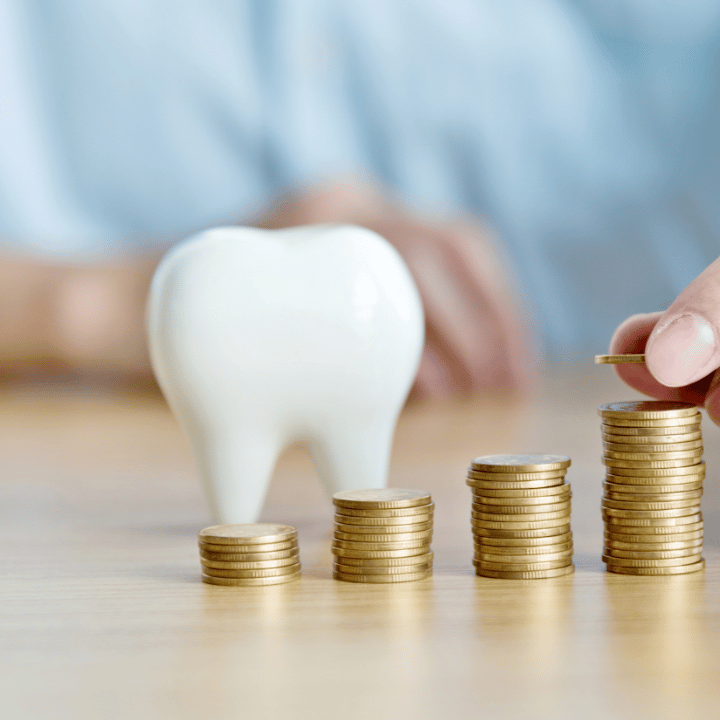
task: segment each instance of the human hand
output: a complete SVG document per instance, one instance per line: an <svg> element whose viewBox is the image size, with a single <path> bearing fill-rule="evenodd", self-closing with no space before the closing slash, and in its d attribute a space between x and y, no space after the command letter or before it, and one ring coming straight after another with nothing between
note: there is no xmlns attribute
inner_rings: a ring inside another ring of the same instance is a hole
<svg viewBox="0 0 720 720"><path fill-rule="evenodd" d="M609 353L646 353L646 365L619 365L615 367L617 374L630 386L658 399L684 401L705 407L712 421L720 426L720 326L720 258L702 272L677 298L666 311L632 316L619 326L610 343Z"/></svg>
<svg viewBox="0 0 720 720"><path fill-rule="evenodd" d="M506 273L490 238L489 229L473 221L440 220L422 215L415 210L390 200L388 192L373 184L353 181L333 183L324 187L301 192L285 198L255 224L268 228L327 222L351 223L373 230L388 240L402 255L419 289L426 315L426 343L413 391L415 397L443 396L499 388L523 392L533 386L536 373L536 351L508 283Z"/></svg>

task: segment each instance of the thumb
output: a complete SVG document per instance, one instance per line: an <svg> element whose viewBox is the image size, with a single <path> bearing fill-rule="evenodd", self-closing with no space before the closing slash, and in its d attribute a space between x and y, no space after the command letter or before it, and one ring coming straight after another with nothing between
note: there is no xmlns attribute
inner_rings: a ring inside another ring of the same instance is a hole
<svg viewBox="0 0 720 720"><path fill-rule="evenodd" d="M709 266L692 282L682 292L666 311L661 315L648 340L645 351L647 368L657 381L668 387L686 386L710 374L720 366L720 258Z"/></svg>

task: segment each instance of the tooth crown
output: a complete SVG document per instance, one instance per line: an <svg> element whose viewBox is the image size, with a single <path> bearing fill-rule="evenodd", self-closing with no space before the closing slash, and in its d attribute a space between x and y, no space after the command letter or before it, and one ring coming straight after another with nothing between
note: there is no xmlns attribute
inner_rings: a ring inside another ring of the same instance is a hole
<svg viewBox="0 0 720 720"><path fill-rule="evenodd" d="M423 317L419 294L406 267L393 247L371 231L351 226L311 226L279 231L223 227L198 234L167 254L155 273L148 302L148 334L152 364L162 390L191 440L213 513L222 524L256 521L277 456L290 443L301 439L309 443L328 494L356 487L378 487L386 485L390 450L396 421L417 370L423 341Z"/></svg>

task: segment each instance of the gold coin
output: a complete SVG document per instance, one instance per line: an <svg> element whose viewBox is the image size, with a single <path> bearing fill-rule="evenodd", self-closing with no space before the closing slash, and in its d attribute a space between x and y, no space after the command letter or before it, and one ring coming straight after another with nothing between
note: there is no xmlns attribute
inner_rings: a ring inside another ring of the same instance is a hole
<svg viewBox="0 0 720 720"><path fill-rule="evenodd" d="M203 565L203 574L214 577L237 578L261 578L291 575L300 571L300 563L295 563L297 564L285 567L266 569L244 570L225 569L211 568Z"/></svg>
<svg viewBox="0 0 720 720"><path fill-rule="evenodd" d="M479 570L485 570L505 572L526 572L551 570L566 567L572 564L571 558L565 558L557 561L530 563L498 563L482 561L473 561L473 565Z"/></svg>
<svg viewBox="0 0 720 720"><path fill-rule="evenodd" d="M544 579L569 575L574 573L574 565L568 565L570 566L548 570L515 572L494 571L489 569L481 568L476 568L476 574L483 577L502 579Z"/></svg>
<svg viewBox="0 0 720 720"><path fill-rule="evenodd" d="M491 489L473 490L473 497L482 499L493 498L500 500L504 498L518 499L521 498L547 498L546 502L554 501L555 498L563 498L571 494L571 485L568 483L543 488L505 489Z"/></svg>
<svg viewBox="0 0 720 720"><path fill-rule="evenodd" d="M407 525L374 526L352 525L347 525L336 521L335 526L335 530L339 532L362 535L376 535L380 534L389 535L405 534L421 532L432 530L433 526L433 522L427 522Z"/></svg>
<svg viewBox="0 0 720 720"><path fill-rule="evenodd" d="M675 478L634 478L623 476L606 475L606 483L618 488L617 492L644 494L684 493L703 489L704 475L686 475L676 478L683 482L675 482Z"/></svg>
<svg viewBox="0 0 720 720"><path fill-rule="evenodd" d="M594 360L595 364L641 364L645 363L645 354L603 354L601 355L595 355Z"/></svg>
<svg viewBox="0 0 720 720"><path fill-rule="evenodd" d="M631 515L627 515L620 517L608 514L610 511L603 510L601 514L606 525L633 526L637 527L658 526L669 526L691 524L702 519L702 514L696 509L693 508L689 509L684 509L688 514L677 516L666 516L662 514L669 511L650 511L644 514L655 513L649 517L639 517ZM612 511L615 512L632 513L634 511Z"/></svg>
<svg viewBox="0 0 720 720"><path fill-rule="evenodd" d="M702 541L703 537L703 529L684 533L682 532L666 535L644 534L621 534L605 532L604 537L605 542L628 544L657 545L662 544L663 546L676 543L694 542L698 540Z"/></svg>
<svg viewBox="0 0 720 720"><path fill-rule="evenodd" d="M704 529L704 525L702 520L688 524L667 524L667 520L657 521L665 524L661 525L627 525L612 523L606 523L606 531L610 532L617 536L622 534L629 535L641 535L670 536L676 533L685 533L694 531Z"/></svg>
<svg viewBox="0 0 720 720"><path fill-rule="evenodd" d="M336 513L335 518L335 522L339 524L362 527L371 527L375 528L382 527L413 527L419 524L430 524L433 519L433 514L428 514L418 515L414 517L374 518L362 518L351 516L342 515Z"/></svg>
<svg viewBox="0 0 720 720"><path fill-rule="evenodd" d="M202 576L202 581L207 584L230 586L262 586L283 584L299 579L301 575L300 571L293 574L273 577L249 578L232 578L211 576L204 574Z"/></svg>
<svg viewBox="0 0 720 720"><path fill-rule="evenodd" d="M516 482L546 480L559 480L566 477L566 469L558 470L530 472L510 472L506 473L487 471L479 471L469 470L467 478L473 480L490 480L494 482Z"/></svg>
<svg viewBox="0 0 720 720"><path fill-rule="evenodd" d="M669 445L681 444L689 442L702 442L702 431L696 431L687 433L668 435L627 435L610 433L602 430L602 438L605 443L610 443L628 445L636 448L639 447L655 446L666 447Z"/></svg>
<svg viewBox="0 0 720 720"><path fill-rule="evenodd" d="M690 493L675 493L653 494L617 493L605 490L603 497L608 500L619 502L646 503L680 502L685 501L694 501L701 504L702 493L698 494Z"/></svg>
<svg viewBox="0 0 720 720"><path fill-rule="evenodd" d="M337 539L333 539L333 548L339 548L347 550L366 550L373 551L408 550L416 548L429 548L430 540L429 534L426 538L409 541L404 541L384 542L380 545L375 541L360 542L360 541Z"/></svg>
<svg viewBox="0 0 720 720"><path fill-rule="evenodd" d="M674 509L660 510L647 509L643 510L608 508L603 502L603 516L611 518L632 519L660 519L679 518L697 514L700 510L700 504L696 502L689 507L683 507Z"/></svg>
<svg viewBox="0 0 720 720"><path fill-rule="evenodd" d="M212 552L200 549L199 553L201 558L218 561L239 562L266 561L281 558L297 557L299 551L297 545L295 547L287 550L275 552L261 553L232 553Z"/></svg>
<svg viewBox="0 0 720 720"><path fill-rule="evenodd" d="M407 549L381 550L372 549L368 550L340 547L333 543L331 550L333 554L339 557L367 560L394 559L399 559L412 558L428 554L430 547L430 543L423 543Z"/></svg>
<svg viewBox="0 0 720 720"><path fill-rule="evenodd" d="M609 418L626 419L672 419L699 415L698 406L688 403L674 401L640 400L609 403L599 406L598 413L605 421Z"/></svg>
<svg viewBox="0 0 720 720"><path fill-rule="evenodd" d="M471 519L471 524L473 528L486 529L509 530L531 530L552 528L569 525L570 521L569 513L558 518L545 520L527 521L501 520L496 521L476 518Z"/></svg>
<svg viewBox="0 0 720 720"><path fill-rule="evenodd" d="M488 505L476 502L472 504L472 511L476 513L498 515L498 514L515 515L520 516L516 519L525 519L525 516L539 514L546 518L548 514L560 512L569 512L571 505L569 501L560 503L537 505Z"/></svg>
<svg viewBox="0 0 720 720"><path fill-rule="evenodd" d="M682 486L672 485L663 485L659 486L649 485L635 486L624 484L608 482L603 482L603 489L607 498L611 495L618 495L624 498L636 498L651 501L665 499L669 501L702 497L703 493L703 486L686 490Z"/></svg>
<svg viewBox="0 0 720 720"><path fill-rule="evenodd" d="M371 583L388 583L405 582L421 580L432 576L432 568L418 573L409 573L386 575L363 575L337 572L333 572L333 578L339 580L350 582Z"/></svg>
<svg viewBox="0 0 720 720"><path fill-rule="evenodd" d="M626 427L631 428L669 428L682 427L687 431L689 427L695 429L700 423L700 416L680 418L666 419L653 419L647 420L643 419L633 420L627 419L603 418L603 426L606 428Z"/></svg>
<svg viewBox="0 0 720 720"><path fill-rule="evenodd" d="M571 464L570 457L559 455L525 454L507 454L505 455L491 455L474 458L471 464L472 471L481 472L515 473L520 472L544 472L567 469Z"/></svg>
<svg viewBox="0 0 720 720"><path fill-rule="evenodd" d="M541 548L564 544L572 542L572 532L567 532L548 536L532 537L522 537L518 538L508 537L484 536L476 537L476 547L496 547L503 548L503 552L508 552L507 548L517 547L529 551L530 548Z"/></svg>
<svg viewBox="0 0 720 720"><path fill-rule="evenodd" d="M482 552L475 552L473 560L477 562L490 563L520 564L554 562L562 561L563 564L570 564L573 553L573 549L568 551L551 553L547 553L542 555L516 555L510 554L506 555L494 554ZM525 568L528 569L543 569L541 568Z"/></svg>
<svg viewBox="0 0 720 720"><path fill-rule="evenodd" d="M414 507L404 508L389 508L385 509L379 508L372 508L362 509L343 507L338 507L338 511L344 516L352 516L360 518L410 518L420 515L433 514L435 505L431 502L426 504Z"/></svg>
<svg viewBox="0 0 720 720"><path fill-rule="evenodd" d="M700 498L692 498L684 500L650 502L644 499L639 501L620 501L604 497L602 503L602 507L609 509L644 511L659 511L681 509L690 507L700 509Z"/></svg>
<svg viewBox="0 0 720 720"><path fill-rule="evenodd" d="M292 566L298 564L300 556L296 555L293 557L275 560L244 562L218 561L201 558L201 563L204 567L228 570L241 570L268 569Z"/></svg>
<svg viewBox="0 0 720 720"><path fill-rule="evenodd" d="M422 505L427 505L431 503L431 495L425 491L405 489L381 488L338 492L333 497L334 504L339 507L346 507L358 509L390 509L416 507Z"/></svg>
<svg viewBox="0 0 720 720"><path fill-rule="evenodd" d="M489 513L472 511L471 516L472 520L496 522L528 523L543 522L555 520L567 520L570 516L570 509L567 508L560 511L552 512L544 512L517 514L509 513Z"/></svg>
<svg viewBox="0 0 720 720"><path fill-rule="evenodd" d="M602 461L608 468L627 468L650 469L666 469L693 466L699 465L699 461L702 456L702 451L684 459L673 459L652 461L610 458L603 456Z"/></svg>
<svg viewBox="0 0 720 720"><path fill-rule="evenodd" d="M474 527L473 534L479 537L514 538L539 538L550 537L556 535L564 535L570 532L570 523L556 527L543 528L524 530L509 530Z"/></svg>
<svg viewBox="0 0 720 720"><path fill-rule="evenodd" d="M624 550L612 548L604 547L604 555L609 557L631 559L673 559L686 557L697 554L702 552L702 543L698 543L690 547L676 550L645 551L631 550Z"/></svg>
<svg viewBox="0 0 720 720"><path fill-rule="evenodd" d="M628 567L612 564L614 565L607 564L607 570L614 573L632 575L653 575L657 576L664 575L672 575L691 574L705 569L705 560L701 559L700 561L694 564L670 567L651 568Z"/></svg>
<svg viewBox="0 0 720 720"><path fill-rule="evenodd" d="M411 541L419 541L428 539L432 537L432 530L428 530L411 533L375 534L351 533L335 530L333 536L336 539L344 541L350 541L366 543L382 544L389 543L393 544Z"/></svg>
<svg viewBox="0 0 720 720"><path fill-rule="evenodd" d="M424 565L432 562L434 554L430 552L418 555L406 557L380 558L361 558L349 557L338 554L336 557L340 559L335 562L341 562L341 564L346 566L391 568L396 567L411 567L419 565Z"/></svg>
<svg viewBox="0 0 720 720"><path fill-rule="evenodd" d="M676 452L685 452L704 448L702 440L695 440L681 443L663 444L649 444L635 445L627 443L620 443L603 441L603 448L607 451L615 453L646 454L651 454L652 458L659 453Z"/></svg>
<svg viewBox="0 0 720 720"><path fill-rule="evenodd" d="M355 566L346 565L337 561L333 564L333 570L338 573L370 576L377 575L399 575L420 573L432 569L432 563L427 563L420 565L406 567Z"/></svg>
<svg viewBox="0 0 720 720"><path fill-rule="evenodd" d="M665 552L677 550L690 550L697 547L702 547L703 543L703 538L701 533L699 538L680 542L654 543L631 543L605 539L604 544L606 551L610 550L648 552L657 552L661 551Z"/></svg>
<svg viewBox="0 0 720 720"><path fill-rule="evenodd" d="M466 484L472 488L483 492L486 490L526 490L552 488L559 486L564 486L564 477L557 477L543 480L533 480L516 482L512 481L507 481L497 482L489 480L477 480L467 479Z"/></svg>
<svg viewBox="0 0 720 720"><path fill-rule="evenodd" d="M529 508L518 512L533 512L532 508L545 507L552 507L556 508L560 505L570 505L571 492L568 492L563 495L553 495L536 498L532 497L526 498L506 498L484 497L481 495L473 495L473 509L482 507L485 508L513 508L512 512L516 512L515 508Z"/></svg>
<svg viewBox="0 0 720 720"><path fill-rule="evenodd" d="M266 523L251 524L218 525L205 528L199 532L198 537L200 542L224 545L249 545L279 543L289 541L297 538L297 529L291 526Z"/></svg>
<svg viewBox="0 0 720 720"><path fill-rule="evenodd" d="M701 559L701 553L699 552L692 555L677 558L665 559L649 559L627 558L620 558L609 556L605 554L602 557L603 561L608 565L627 567L644 568L660 568L673 567L693 564L697 562Z"/></svg>
<svg viewBox="0 0 720 720"><path fill-rule="evenodd" d="M263 544L241 545L220 544L200 542L198 544L200 550L204 550L210 552L218 552L240 554L256 554L270 552L280 552L295 549L298 547L297 539L284 542Z"/></svg>
<svg viewBox="0 0 720 720"><path fill-rule="evenodd" d="M474 552L476 556L484 554L499 556L541 556L569 552L573 552L573 543L571 541L563 543L556 543L548 545L532 546L507 546L489 545L482 543L476 543Z"/></svg>
<svg viewBox="0 0 720 720"><path fill-rule="evenodd" d="M640 468L618 468L607 471L608 479L613 482L621 482L639 484L668 484L688 482L695 482L694 477L704 478L706 473L705 462L694 465L675 468L658 468L654 469ZM621 481L616 478L631 478L628 480Z"/></svg>
<svg viewBox="0 0 720 720"><path fill-rule="evenodd" d="M673 461L680 460L685 460L693 458L701 458L703 454L703 448L698 449L674 452L658 452L654 453L644 452L617 452L605 449L604 456L606 460L619 460L643 462Z"/></svg>
<svg viewBox="0 0 720 720"><path fill-rule="evenodd" d="M700 432L701 425L700 416L695 423L684 424L674 426L644 427L627 427L615 425L601 425L601 431L605 434L610 434L627 436L632 437L645 437L660 436L681 435L689 433Z"/></svg>

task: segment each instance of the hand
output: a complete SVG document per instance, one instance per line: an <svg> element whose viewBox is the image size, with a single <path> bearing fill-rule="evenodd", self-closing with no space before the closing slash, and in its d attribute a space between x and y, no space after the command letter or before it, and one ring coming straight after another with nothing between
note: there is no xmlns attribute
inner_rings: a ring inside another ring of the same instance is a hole
<svg viewBox="0 0 720 720"><path fill-rule="evenodd" d="M649 395L660 399L685 401L704 406L713 422L720 424L720 322L720 258L707 268L684 290L666 311L632 316L619 326L610 343L610 353L646 353L646 365L619 365L615 368L618 375L631 386Z"/></svg>
<svg viewBox="0 0 720 720"><path fill-rule="evenodd" d="M375 231L395 246L406 262L419 289L426 315L426 344L413 391L414 396L441 396L500 388L524 392L533 385L537 367L536 352L508 284L506 275L487 228L476 222L440 220L428 217L388 199L389 193L369 183L337 182L325 187L299 193L284 199L255 224L268 228L327 222L352 223Z"/></svg>

